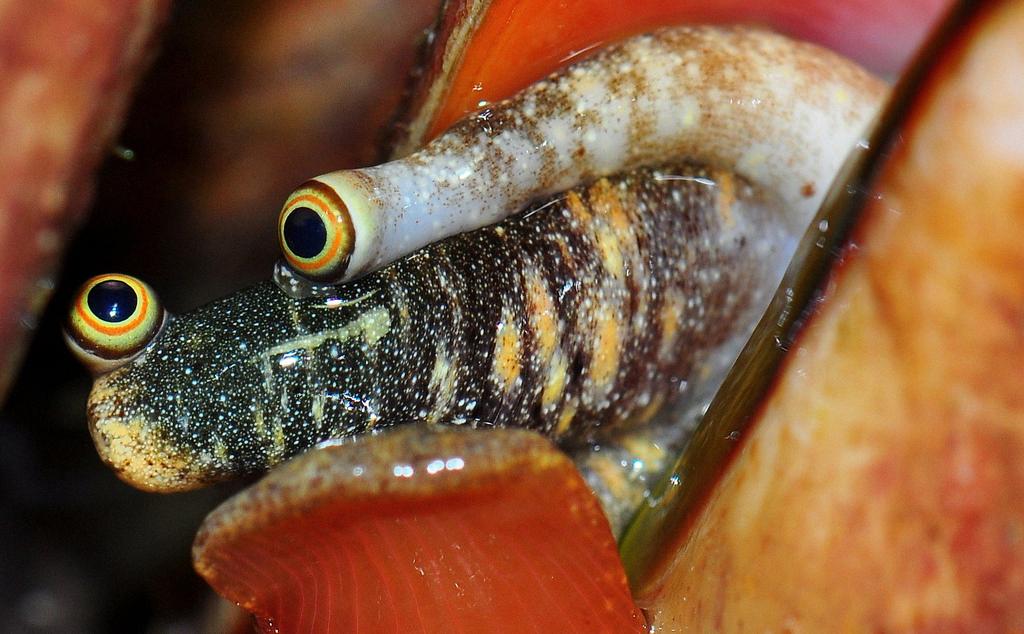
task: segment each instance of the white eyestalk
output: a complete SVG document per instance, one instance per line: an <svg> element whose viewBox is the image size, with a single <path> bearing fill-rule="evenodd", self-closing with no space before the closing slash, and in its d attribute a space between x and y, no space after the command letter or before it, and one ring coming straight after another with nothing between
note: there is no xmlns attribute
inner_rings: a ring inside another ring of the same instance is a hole
<svg viewBox="0 0 1024 634"><path fill-rule="evenodd" d="M554 194L580 182L649 164L681 159L732 170L779 199L797 230L811 218L846 156L858 143L886 93L886 86L854 63L824 49L750 28L687 27L670 29L625 40L526 89L518 95L470 116L414 154L376 167L333 172L315 178L292 195L282 213L282 246L289 261L303 275L326 281L344 281L371 272L432 242L502 220L533 200ZM295 198L312 195L326 211L313 209L324 217L339 217L333 255L306 248L306 257L291 257L284 225L291 210L303 207Z"/></svg>

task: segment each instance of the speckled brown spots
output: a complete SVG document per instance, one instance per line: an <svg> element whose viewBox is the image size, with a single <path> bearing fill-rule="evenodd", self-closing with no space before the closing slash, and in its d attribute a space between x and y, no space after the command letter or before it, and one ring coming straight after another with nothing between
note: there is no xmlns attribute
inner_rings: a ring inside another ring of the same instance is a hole
<svg viewBox="0 0 1024 634"><path fill-rule="evenodd" d="M588 202L592 207L596 219L594 232L602 263L611 275L620 280L625 277L623 246L622 241L632 238L632 229L627 215L623 209L620 197L617 193L612 191L607 179L601 179L588 189Z"/></svg>
<svg viewBox="0 0 1024 634"><path fill-rule="evenodd" d="M457 368L453 366L453 362L446 350L439 346L436 356L434 368L431 373L429 384L430 392L435 396L435 402L426 418L426 422L431 423L443 422L443 418L454 404L458 377L459 373Z"/></svg>
<svg viewBox="0 0 1024 634"><path fill-rule="evenodd" d="M203 474L197 467L199 463L185 448L170 442L159 430L153 429L141 418L126 419L107 419L91 428L93 439L102 458L118 475L140 489L156 491L174 489L193 488L202 483Z"/></svg>
<svg viewBox="0 0 1024 634"><path fill-rule="evenodd" d="M595 392L601 392L607 389L615 377L619 364L622 345L622 339L620 330L619 317L603 306L597 314L594 336L594 344L591 364L588 369L588 380L592 383Z"/></svg>
<svg viewBox="0 0 1024 634"><path fill-rule="evenodd" d="M591 204L593 205L595 212L603 216L617 236L624 238L632 235L635 229L627 212L624 205L634 201L628 190L622 190L615 192L607 179L600 179L589 190Z"/></svg>
<svg viewBox="0 0 1024 634"><path fill-rule="evenodd" d="M567 378L568 362L563 354L559 353L554 355L546 369L546 377L543 386L541 397L541 406L546 410L557 404L563 395L566 386Z"/></svg>
<svg viewBox="0 0 1024 634"><path fill-rule="evenodd" d="M558 321L553 301L547 289L545 280L540 276L540 272L535 269L531 269L525 274L528 314L539 362L543 366L549 365L555 352L562 329Z"/></svg>
<svg viewBox="0 0 1024 634"><path fill-rule="evenodd" d="M493 374L501 387L507 391L512 389L521 373L521 364L520 357L522 349L522 342L520 333L516 324L514 314L510 311L504 309L501 321L498 326L493 355Z"/></svg>
<svg viewBox="0 0 1024 634"><path fill-rule="evenodd" d="M732 213L732 208L736 201L736 184L733 175L727 172L717 171L715 174L715 179L718 185L718 195L716 201L716 206L719 213L725 226L730 228L735 222Z"/></svg>
<svg viewBox="0 0 1024 634"><path fill-rule="evenodd" d="M600 258L603 265L607 272L616 278L620 279L624 278L625 273L622 254L617 234L609 227L602 222L597 228L595 232L595 242L600 254Z"/></svg>
<svg viewBox="0 0 1024 634"><path fill-rule="evenodd" d="M268 453L268 464L276 464L283 460L286 456L286 443L284 427L278 419L273 426L272 433L272 443Z"/></svg>
<svg viewBox="0 0 1024 634"><path fill-rule="evenodd" d="M554 428L554 434L556 438L560 438L566 436L569 432L577 411L576 403L567 403L557 418L557 422Z"/></svg>
<svg viewBox="0 0 1024 634"><path fill-rule="evenodd" d="M678 337L682 326L681 322L685 313L685 307L683 298L676 291L667 293L661 308L659 317L661 332L661 342L659 354L662 358L670 356L676 348Z"/></svg>
<svg viewBox="0 0 1024 634"><path fill-rule="evenodd" d="M579 194L575 191L571 191L566 195L565 204L575 220L585 226L591 222L592 217L590 211L583 201Z"/></svg>
<svg viewBox="0 0 1024 634"><path fill-rule="evenodd" d="M560 252L561 260L569 270L573 270L575 267L575 260L567 242L564 240L558 240L556 244Z"/></svg>

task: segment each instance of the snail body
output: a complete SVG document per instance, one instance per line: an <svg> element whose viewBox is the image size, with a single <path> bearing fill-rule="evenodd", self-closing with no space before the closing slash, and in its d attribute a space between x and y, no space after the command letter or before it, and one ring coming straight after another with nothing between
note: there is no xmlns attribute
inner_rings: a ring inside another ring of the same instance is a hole
<svg viewBox="0 0 1024 634"><path fill-rule="evenodd" d="M320 442L408 423L522 427L539 431L570 447L601 439L597 431L646 420L685 385L709 350L748 327L779 277L793 246L830 179L874 112L884 88L858 67L818 48L750 29L678 28L634 38L560 73L502 105L471 118L417 154L383 166L314 180L286 202L280 225L286 263L274 279L167 322L146 347L133 341L131 358L103 358L103 369L124 365L97 378L88 404L90 427L101 455L123 479L146 490L179 490L265 469ZM322 285L331 269L350 276L390 263L376 273L340 286ZM363 202L375 204L369 235L357 212ZM521 215L489 228L475 228L515 213L532 200ZM354 184L364 198L353 199L340 180ZM76 339L85 356L97 346ZM434 243L397 261L407 250Z"/></svg>
<svg viewBox="0 0 1024 634"><path fill-rule="evenodd" d="M570 446L586 442L607 427L619 428L647 417L681 388L703 355L727 337L759 305L785 260L777 239L754 240L779 231L774 215L746 184L727 173L715 174L690 165L639 169L572 190L504 222L432 245L374 274L325 292L293 297L269 281L171 321L142 357L98 379L89 404L90 423L101 454L122 476L145 489L182 489L266 468L324 440L362 434L406 422L531 428ZM135 468L141 455L148 459L143 469Z"/></svg>

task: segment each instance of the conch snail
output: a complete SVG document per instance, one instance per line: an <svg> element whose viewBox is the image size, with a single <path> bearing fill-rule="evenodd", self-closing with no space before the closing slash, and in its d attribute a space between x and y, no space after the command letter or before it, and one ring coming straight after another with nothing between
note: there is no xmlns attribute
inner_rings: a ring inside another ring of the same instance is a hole
<svg viewBox="0 0 1024 634"><path fill-rule="evenodd" d="M843 139L834 146L807 137L798 148L816 158L801 165L795 161L799 153L787 154L786 143L765 146L766 139L754 138L758 152L749 152L750 137L730 140L723 154L739 158L734 172L723 172L718 163L721 149L712 143L709 155L680 155L679 159L699 162L695 168L668 159L653 167L643 167L651 155L640 154L636 162L611 161L611 166L587 160L573 177L595 177L594 185L577 187L531 209L526 215L430 247L351 285L335 287L322 282L365 272L419 245L401 240L405 234L376 230L382 225L352 223L331 225L340 200L349 210L348 191L338 196L337 178L325 178L333 190L320 186L306 186L286 205L281 220L282 243L297 256L292 266L302 272L304 260L319 260L320 251L330 246L328 255L341 255L336 266L313 283L296 278L288 269L279 269L276 285L267 284L170 322L165 332L137 351L138 356L122 367L99 379L91 401L91 420L100 451L124 478L147 488L166 489L183 488L255 468L263 468L326 439L329 443L297 460L213 516L197 542L197 567L227 593L254 611L268 624L286 629L338 627L339 621L321 621L339 617L343 627L358 627L359 619L382 617L399 608L402 590L383 586L390 601L361 614L358 601L354 609L338 610L339 595L330 592L322 598L318 590L307 591L325 611L310 614L281 596L303 597L306 574L325 572L335 585L326 582L322 588L344 592L360 586L337 580L337 565L358 569L359 552L374 562L368 540L413 509L429 508L436 499L471 498L485 506L468 506L483 525L493 532L495 491L501 491L501 478L516 474L510 485L540 494L544 488L530 477L551 468L569 482L565 490L571 492L558 508L586 508L576 495L586 495L549 447L518 431L473 431L405 430L349 442L332 442L341 435L416 419L429 423L454 422L470 427L485 427L494 422L537 428L566 443L615 443L607 423L647 417L639 412L692 378L685 368L651 365L660 357L649 353L671 339L665 323L687 322L686 307L699 313L711 307L721 315L747 314L730 326L729 336L745 333L755 313L732 310L738 305L764 303L791 249L777 246L764 250L773 257L760 270L749 263L736 269L736 287L726 280L724 288L696 285L702 290L677 307L675 321L662 319L659 328L650 330L654 314L644 311L657 306L661 316L671 294L683 292L666 272L665 285L656 279L666 261L688 264L687 254L693 248L674 242L680 236L653 230L681 200L700 198L701 188L713 187L715 194L697 205L698 227L712 218L731 246L747 248L765 236L756 234L766 226L792 242L816 206L809 204L797 218L774 216L776 224L761 225L765 218L746 214L744 208L752 200L770 207L779 202L814 198L824 192L831 177L873 113L882 89L865 74L837 58L820 65L820 52L791 65L801 89L787 93L820 105L820 95L841 97L842 107L832 121L841 123L829 137ZM537 547L560 573L551 587L537 585L537 597L564 589L557 579L584 577L604 569L603 582L578 593L582 596L616 597L595 603L600 609L588 610L585 600L573 601L562 612L543 610L533 623L538 627L567 627L571 622L582 631L592 631L595 622L578 621L582 613L605 614L596 623L620 631L644 626L636 610L622 593L622 580L607 566L608 540L602 537L599 525L584 541L593 545L594 566L568 570L550 541L539 540ZM272 567L290 560L289 548L275 546L269 532L263 537L253 530L276 526L287 533L287 526L306 520L325 528L332 521L357 522L361 512L373 528L361 532L333 534L324 546L306 550L314 559L300 566L296 584L280 583L276 575L258 572L260 567L238 544L260 549L258 557ZM411 356L422 360L404 381L370 383L385 386L379 393L351 391L345 381L366 382L346 373L327 378L307 366L330 366L344 347L356 347L358 354L372 357L375 345L393 335L407 347L386 350L396 361L378 366L376 358L361 362L372 371L381 366L393 380L402 360ZM714 57L717 45L726 42L725 49L742 55L752 48L728 44L733 37L745 42L766 38L790 53L808 48L754 32L728 29L681 29L626 42L622 47L663 38L714 43L696 49ZM458 615L447 614L425 594L417 594L414 578L404 578L414 599L402 614L413 608L421 626L437 625ZM497 281L475 295L472 313L455 310L461 299L452 289L472 293L468 280L478 271ZM514 205L554 192L530 178L523 189L493 189ZM456 225L450 217L430 226L418 243L424 244L474 226ZM525 462L493 460L496 438L506 440L531 458ZM527 244L533 235L535 250L509 259L486 259L503 253L505 241L521 237ZM435 155L449 161L450 176L478 163L453 160L443 135L432 147L442 149ZM116 321L133 321L135 311L124 317L111 307L109 296L98 295L95 302L90 301L94 285L85 289L83 304L105 306ZM402 301L393 299L394 295L407 298L413 294L421 307L448 306L434 315L402 308ZM721 268L697 266L694 274L702 284L723 282ZM437 565L430 546L410 547L409 556L428 568ZM429 514L411 533L404 527L409 540L433 521L436 535L445 536L447 524ZM462 354L474 354L483 361L464 364L474 375L461 377L450 369L462 367L451 359ZM528 98L493 107L503 120L521 125L515 115L501 110L530 104ZM189 402L191 387L200 390L217 389L216 398L196 406ZM263 311L288 318L248 329L249 319ZM512 614L516 604L528 614L536 614L528 596L521 596L497 613ZM423 331L392 326L422 317L438 319ZM566 390L565 362L559 356L576 358L573 388ZM634 323L601 314L610 304L621 312L639 316ZM790 170L785 178L761 172L757 167L765 163ZM247 581L226 580L223 575L240 567L251 570ZM515 210L511 204L496 216L482 212L472 224L483 224ZM712 110L697 96L697 108L679 108L682 117ZM610 59L622 64L611 52L575 67L598 66ZM682 349L670 348L665 356L679 363L690 363ZM469 171L468 178L484 175L483 184L490 187L501 174ZM477 143L460 144L478 149L493 141L488 134L473 134ZM698 253L694 262L721 252L714 240L706 240L712 250ZM430 200L430 189L420 189L398 195ZM480 586L490 588L477 602L504 592L483 580ZM88 355L91 343L77 331L71 335ZM418 219L422 227L435 218L429 205ZM588 276L575 278L569 275L581 259ZM536 531L561 540L570 539L564 530ZM221 427L221 421L246 420L239 430ZM217 387L216 376L246 376L244 383L230 379ZM469 487L465 492L436 488L449 482ZM757 291L743 290L750 280L743 271L755 273ZM592 513L585 512L575 520L593 529ZM235 389L238 385L254 385L262 396L245 398L255 392ZM370 575L374 584L390 577L385 569ZM426 281L411 288L401 286L406 277ZM816 178L807 178L807 166L823 167ZM551 266L532 266L531 258L558 263ZM441 579L460 571L433 569ZM118 280L124 285L115 287L120 297L132 280ZM480 477L477 489L465 476L468 472ZM213 361L198 357L213 345ZM298 237L312 225L315 238ZM106 350L96 349L106 362L114 361ZM671 150L655 153L662 158L675 158ZM373 303L377 294L386 295L384 305ZM368 239L367 251L360 253L360 239ZM346 319L330 324L332 316L346 314ZM472 577L477 573L467 566L460 573ZM345 232L351 230L347 239L352 248L345 254ZM474 348L461 348L456 342L473 342ZM656 390L643 381L663 381ZM598 110L600 121L614 115ZM501 541L501 548L513 548L514 542ZM638 132L651 132L650 120ZM393 553L399 541L383 547ZM694 354L705 355L709 349L699 347ZM567 313L559 309L564 304L575 308ZM551 166L559 166L556 148ZM840 82L840 89L822 78L826 78ZM580 428L572 420L578 416L584 421ZM630 357L637 348L648 354ZM554 400L545 403L545 394L555 394ZM288 224L302 210L303 219ZM459 410L472 400L473 410ZM510 496L521 503L530 496ZM629 139L637 131L626 125ZM712 343L729 339L721 333ZM542 321L554 314L554 325ZM472 535L458 545L474 543ZM736 71L722 73L722 77L736 76ZM645 340L649 343L636 347L631 343ZM755 66L760 53L747 62ZM555 342L544 343L553 331ZM384 506L367 506L375 499ZM754 109L759 112L765 105L757 102ZM790 113L791 99L782 109ZM249 363L266 356L265 363ZM295 398L303 405L293 410ZM317 219L328 220L318 229ZM799 205L781 205L791 211ZM702 325L694 333L707 332ZM734 254L724 259L733 264ZM576 107L561 110L572 114ZM523 517L534 511L523 509ZM765 187L780 184L779 190ZM396 619L394 629L403 627Z"/></svg>
<svg viewBox="0 0 1024 634"><path fill-rule="evenodd" d="M415 154L382 167L325 176L300 188L286 204L280 220L284 257L300 276L316 265L315 279L352 263L357 273L471 225L483 226L575 178L620 174L527 209L524 216L432 246L362 281L338 286L319 286L280 268L275 280L156 327L165 320L151 291L139 282L98 278L84 287L68 332L73 348L106 372L97 379L89 404L90 424L101 455L123 479L148 490L179 490L264 469L320 442L411 421L529 427L570 442L596 441L595 429L638 417L691 379L695 362L757 316L830 178L876 110L882 87L853 65L813 47L757 31L684 28L631 39L458 126ZM702 165L742 165L743 178L664 162L675 157ZM101 322L133 344L121 349L82 323ZM111 310L138 288L134 311ZM500 167L525 161L524 175L507 177ZM729 88L756 91L756 104L743 100ZM657 155L663 168L640 169Z"/></svg>

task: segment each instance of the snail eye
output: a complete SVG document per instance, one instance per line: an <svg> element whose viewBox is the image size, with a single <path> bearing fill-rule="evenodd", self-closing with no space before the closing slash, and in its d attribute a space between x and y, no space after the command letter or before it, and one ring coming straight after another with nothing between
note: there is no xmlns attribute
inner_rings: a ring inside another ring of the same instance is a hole
<svg viewBox="0 0 1024 634"><path fill-rule="evenodd" d="M152 288L136 278L127 275L109 274L92 278L83 285L75 298L66 328L66 336L72 348L85 363L97 371L107 371L125 362L142 350L154 339L165 319L165 312Z"/></svg>
<svg viewBox="0 0 1024 634"><path fill-rule="evenodd" d="M334 191L318 182L310 181L293 192L286 202L280 214L278 232L281 249L287 263L299 274L314 281L333 282L339 280L345 271L353 250L354 239L352 221L347 208Z"/></svg>
<svg viewBox="0 0 1024 634"><path fill-rule="evenodd" d="M285 220L282 228L285 246L294 254L301 258L311 258L321 253L326 246L328 234L326 226L321 216L308 207L297 207L289 213Z"/></svg>

